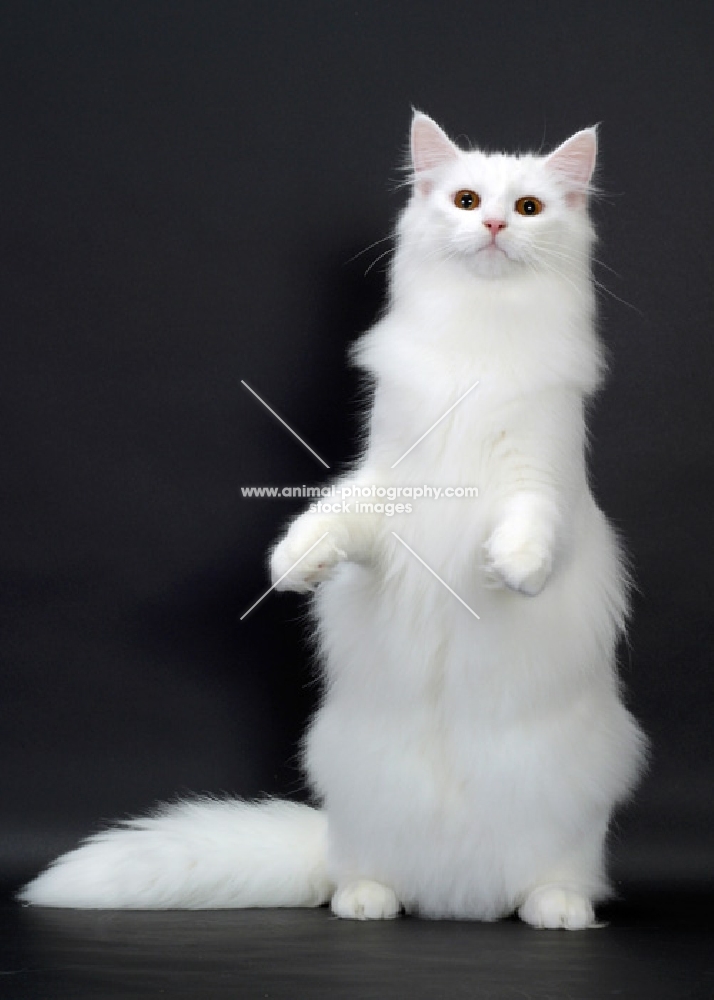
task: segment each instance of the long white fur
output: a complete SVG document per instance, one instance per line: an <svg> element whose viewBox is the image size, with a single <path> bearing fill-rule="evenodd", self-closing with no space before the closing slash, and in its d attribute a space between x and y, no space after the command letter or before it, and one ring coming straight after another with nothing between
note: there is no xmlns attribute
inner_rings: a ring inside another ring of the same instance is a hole
<svg viewBox="0 0 714 1000"><path fill-rule="evenodd" d="M326 814L301 804L272 800L257 803L201 798L162 807L151 816L130 820L120 826L98 833L59 859L19 894L24 902L56 907L154 909L319 906L330 898L332 886L326 874Z"/></svg>
<svg viewBox="0 0 714 1000"><path fill-rule="evenodd" d="M305 767L322 810L276 803L187 802L90 839L24 889L24 901L53 906L205 907L318 905L331 896L334 913L346 917L389 918L403 908L426 916L495 919L518 909L523 919L538 927L582 928L594 923L593 903L608 896L604 849L611 812L633 789L643 758L643 738L620 697L614 654L627 614L627 580L617 540L587 486L584 406L601 381L603 365L595 329L590 257L593 233L586 206L597 141L593 129L578 133L548 157L462 153L427 116L416 113L412 128L413 194L400 219L387 312L357 346L356 357L374 381L375 393L364 457L343 485L479 487L479 499L412 499L409 514L304 512L272 552L273 580L285 575L280 589L312 590L325 674L325 697L305 739ZM479 192L481 206L468 212L454 206L453 195L462 188ZM523 218L513 207L522 196L538 197L543 213ZM494 248L486 220L505 221ZM326 531L328 536L304 559L304 552ZM467 392L444 420L444 412Z"/></svg>

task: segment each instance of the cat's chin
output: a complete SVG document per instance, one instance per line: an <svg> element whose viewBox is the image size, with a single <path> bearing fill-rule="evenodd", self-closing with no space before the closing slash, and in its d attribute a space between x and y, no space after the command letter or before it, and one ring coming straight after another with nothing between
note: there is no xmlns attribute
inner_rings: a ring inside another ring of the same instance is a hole
<svg viewBox="0 0 714 1000"><path fill-rule="evenodd" d="M469 260L469 266L471 270L480 276L488 278L499 278L508 276L518 269L518 261L513 260L503 249L493 245L488 245L471 256Z"/></svg>

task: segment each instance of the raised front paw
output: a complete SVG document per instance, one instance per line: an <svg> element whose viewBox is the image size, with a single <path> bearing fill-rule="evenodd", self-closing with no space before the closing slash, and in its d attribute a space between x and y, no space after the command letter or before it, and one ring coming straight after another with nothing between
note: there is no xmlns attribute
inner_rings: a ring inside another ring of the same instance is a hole
<svg viewBox="0 0 714 1000"><path fill-rule="evenodd" d="M340 543L342 539L334 522L304 514L292 524L287 534L273 549L270 559L271 580L276 590L290 590L302 593L314 590L318 583L326 579L337 564L347 559L347 553Z"/></svg>
<svg viewBox="0 0 714 1000"><path fill-rule="evenodd" d="M504 584L511 589L529 596L535 596L541 592L550 575L552 568L552 557L549 547L539 540L536 533L530 533L520 525L516 527L505 524L496 529L484 546L485 550L484 567L488 575L499 584Z"/></svg>

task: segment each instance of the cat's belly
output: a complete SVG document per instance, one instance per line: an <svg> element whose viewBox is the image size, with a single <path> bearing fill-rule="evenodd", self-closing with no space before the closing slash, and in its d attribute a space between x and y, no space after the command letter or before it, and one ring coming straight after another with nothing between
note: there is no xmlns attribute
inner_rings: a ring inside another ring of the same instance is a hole
<svg viewBox="0 0 714 1000"><path fill-rule="evenodd" d="M458 722L449 732L430 718L430 706L411 706L408 716L328 699L313 723L306 742L306 762L310 776L324 801L328 816L332 876L337 883L368 877L392 887L405 907L427 916L495 919L515 909L530 886L554 876L563 857L578 849L590 830L602 833L613 805L634 781L638 758L636 726L613 696L596 705L585 698L568 712L502 731L476 723L468 729ZM605 726L589 717L594 712L606 718Z"/></svg>
<svg viewBox="0 0 714 1000"><path fill-rule="evenodd" d="M546 877L592 828L602 832L614 803L627 794L635 779L639 757L638 730L618 700L611 661L615 632L593 567L572 563L537 598L461 584L460 593L480 616L478 620L406 552L402 569L377 580L369 571L347 565L318 595L317 607L328 680L326 698L307 735L305 762L310 779L328 809L333 875L338 882L357 876L386 882L406 906L428 915L492 919L511 911L529 886Z"/></svg>

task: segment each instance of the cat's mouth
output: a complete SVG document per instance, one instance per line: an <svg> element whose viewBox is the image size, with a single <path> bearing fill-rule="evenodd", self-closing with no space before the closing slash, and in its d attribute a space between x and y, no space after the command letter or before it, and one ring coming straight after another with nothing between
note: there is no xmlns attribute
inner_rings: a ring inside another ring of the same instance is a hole
<svg viewBox="0 0 714 1000"><path fill-rule="evenodd" d="M507 255L507 253L497 240L497 236L493 236L489 242L480 247L478 252L496 252Z"/></svg>
<svg viewBox="0 0 714 1000"><path fill-rule="evenodd" d="M501 255L507 257L509 256L506 250L498 243L494 240L477 249L477 254L484 254L487 256L494 256Z"/></svg>

